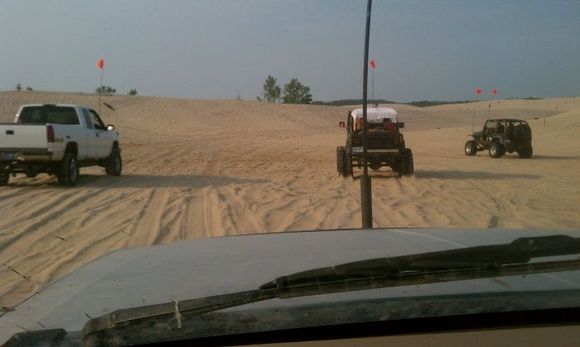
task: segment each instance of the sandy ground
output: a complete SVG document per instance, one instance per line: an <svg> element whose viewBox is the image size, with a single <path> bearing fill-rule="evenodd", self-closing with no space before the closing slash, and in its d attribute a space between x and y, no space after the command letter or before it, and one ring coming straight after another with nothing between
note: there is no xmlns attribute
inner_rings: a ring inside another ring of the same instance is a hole
<svg viewBox="0 0 580 347"><path fill-rule="evenodd" d="M73 188L58 187L55 178L44 175L29 179L20 175L0 191L0 307L13 306L48 283L113 250L171 242L177 240L252 233L360 227L359 180L337 178L334 148L344 143L345 135L338 122L345 119L347 108L316 106L276 105L234 100L188 100L163 98L118 96L104 98L116 111L102 107L105 122L115 124L121 135L125 174L121 177L107 177L101 168L82 168L80 185ZM374 226L380 227L519 228L579 229L580 222L580 97L542 100L508 100L419 108L403 105L395 106L406 123L406 141L415 153L415 176L399 178L388 169L373 173ZM522 161L512 154L500 159L490 159L485 152L469 158L463 154L463 146L472 128L474 110L479 128L487 117L509 116L530 119L534 134L534 159ZM75 103L97 107L98 97L78 94L0 92L0 122L11 121L19 105L26 103Z"/></svg>

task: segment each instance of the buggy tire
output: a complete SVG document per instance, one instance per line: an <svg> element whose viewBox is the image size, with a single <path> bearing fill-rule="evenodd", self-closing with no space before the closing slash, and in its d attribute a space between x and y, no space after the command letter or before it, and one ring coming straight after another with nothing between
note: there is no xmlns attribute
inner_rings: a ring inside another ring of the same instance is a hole
<svg viewBox="0 0 580 347"><path fill-rule="evenodd" d="M11 176L7 173L0 173L0 186L4 186L8 185L10 177Z"/></svg>
<svg viewBox="0 0 580 347"><path fill-rule="evenodd" d="M343 176L345 177L354 175L353 174L353 169L352 160L346 152L345 151L345 156Z"/></svg>
<svg viewBox="0 0 580 347"><path fill-rule="evenodd" d="M533 148L529 147L531 148L523 148L518 150L517 152L520 158L526 159L530 159L532 157L533 153Z"/></svg>
<svg viewBox="0 0 580 347"><path fill-rule="evenodd" d="M412 150L410 148L406 148L404 152L404 166L403 175L408 176L410 176L414 174L414 163Z"/></svg>
<svg viewBox="0 0 580 347"><path fill-rule="evenodd" d="M505 148L497 141L493 141L490 146L489 151L489 156L492 158L498 158L502 156L505 152Z"/></svg>
<svg viewBox="0 0 580 347"><path fill-rule="evenodd" d="M339 175L340 176L344 176L345 168L345 158L346 160L345 148L342 146L338 146L336 150L337 158L337 171Z"/></svg>
<svg viewBox="0 0 580 347"><path fill-rule="evenodd" d="M402 156L396 160L392 166L392 170L397 173L398 173L399 177L403 175L405 171L405 152L403 152Z"/></svg>
<svg viewBox="0 0 580 347"><path fill-rule="evenodd" d="M58 175L57 174L59 184L62 186L74 186L78 184L79 176L79 168L78 161L75 154L71 153L65 153L64 157L60 164Z"/></svg>
<svg viewBox="0 0 580 347"><path fill-rule="evenodd" d="M475 156L477 153L477 146L475 142L476 141L470 140L465 143L465 147L464 149L465 155L470 156Z"/></svg>
<svg viewBox="0 0 580 347"><path fill-rule="evenodd" d="M121 176L122 170L122 160L121 156L120 151L116 146L112 151L108 158L106 159L105 166L105 170L107 175L112 176Z"/></svg>

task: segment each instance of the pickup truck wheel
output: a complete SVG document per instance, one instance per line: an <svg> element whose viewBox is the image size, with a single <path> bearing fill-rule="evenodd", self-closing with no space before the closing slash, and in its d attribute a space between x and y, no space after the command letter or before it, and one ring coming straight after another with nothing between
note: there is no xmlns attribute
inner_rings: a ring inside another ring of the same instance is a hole
<svg viewBox="0 0 580 347"><path fill-rule="evenodd" d="M4 186L8 185L9 179L10 178L9 174L5 173L0 173L0 186Z"/></svg>
<svg viewBox="0 0 580 347"><path fill-rule="evenodd" d="M120 152L118 148L115 148L107 159L106 163L105 168L107 175L112 176L121 176L122 170L122 160Z"/></svg>
<svg viewBox="0 0 580 347"><path fill-rule="evenodd" d="M66 153L60 165L60 169L58 175L58 181L60 185L65 186L74 186L78 184L79 176L79 169L78 162L76 156L72 153Z"/></svg>

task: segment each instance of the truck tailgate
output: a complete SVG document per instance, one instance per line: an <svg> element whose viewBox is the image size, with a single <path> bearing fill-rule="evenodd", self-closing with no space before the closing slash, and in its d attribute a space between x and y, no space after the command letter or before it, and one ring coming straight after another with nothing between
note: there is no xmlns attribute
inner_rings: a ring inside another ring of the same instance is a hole
<svg viewBox="0 0 580 347"><path fill-rule="evenodd" d="M4 123L0 125L0 150L13 149L40 148L47 148L48 145L47 140L47 134L46 125L35 125L9 124Z"/></svg>

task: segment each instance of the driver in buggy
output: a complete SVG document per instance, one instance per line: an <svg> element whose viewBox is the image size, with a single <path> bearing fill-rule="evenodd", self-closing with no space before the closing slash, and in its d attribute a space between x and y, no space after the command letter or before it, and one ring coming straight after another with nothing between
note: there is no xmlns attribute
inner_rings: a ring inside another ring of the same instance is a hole
<svg viewBox="0 0 580 347"><path fill-rule="evenodd" d="M393 121L389 118L385 118L383 121L383 125L386 130L390 133L395 134L398 130L396 123L392 122Z"/></svg>

